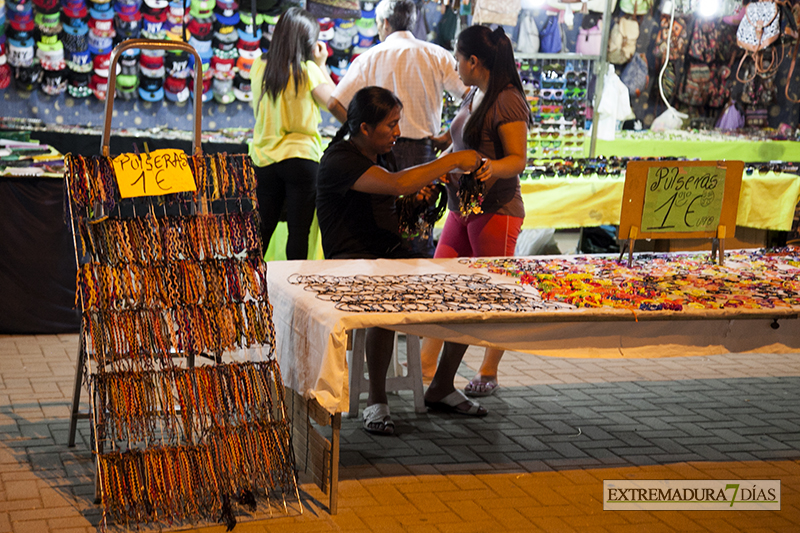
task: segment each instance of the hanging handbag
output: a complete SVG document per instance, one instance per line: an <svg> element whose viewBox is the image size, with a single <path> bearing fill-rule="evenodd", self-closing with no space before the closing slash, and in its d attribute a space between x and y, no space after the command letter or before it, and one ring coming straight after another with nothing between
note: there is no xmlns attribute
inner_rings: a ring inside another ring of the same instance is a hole
<svg viewBox="0 0 800 533"><path fill-rule="evenodd" d="M517 45L517 52L528 54L534 54L540 51L540 39L538 27L536 23L533 11L528 10L522 12L519 29L519 35Z"/></svg>
<svg viewBox="0 0 800 533"><path fill-rule="evenodd" d="M602 19L599 19L594 26L587 28L581 27L578 31L576 42L576 53L585 55L598 56L601 54L602 40ZM587 14L584 19L590 18Z"/></svg>
<svg viewBox="0 0 800 533"><path fill-rule="evenodd" d="M639 24L634 18L622 17L616 22L609 36L607 58L609 62L616 64L625 64L631 59L636 51L636 46L639 35Z"/></svg>
<svg viewBox="0 0 800 533"><path fill-rule="evenodd" d="M687 28L686 19L675 15L672 27L672 36L670 42L670 46L669 61L675 61L682 60L687 52L689 42ZM666 15L662 15L660 25L660 29L656 37L653 52L654 58L660 59L663 64L667 48L667 44L670 27L670 16Z"/></svg>
<svg viewBox="0 0 800 533"><path fill-rule="evenodd" d="M771 0L764 1L752 2L746 6L745 13L737 29L737 45L745 50L737 70L737 80L743 83L748 80L741 76L742 67L748 57L752 58L755 65L753 75L767 76L775 73L780 63L776 48L770 46L781 36L780 11L779 6ZM768 64L765 59L768 54L771 57ZM770 49L767 55L766 49Z"/></svg>
<svg viewBox="0 0 800 533"><path fill-rule="evenodd" d="M560 53L562 49L561 31L557 16L549 16L545 24L544 28L539 31L540 43L540 53Z"/></svg>
<svg viewBox="0 0 800 533"><path fill-rule="evenodd" d="M622 72L620 78L628 89L631 97L639 97L645 90L649 84L649 69L645 53L639 53L634 55Z"/></svg>
<svg viewBox="0 0 800 533"><path fill-rule="evenodd" d="M708 100L710 87L713 83L713 74L710 68L707 64L698 63L690 64L684 84L683 89L678 96L679 101L691 106L705 106Z"/></svg>
<svg viewBox="0 0 800 533"><path fill-rule="evenodd" d="M649 13L653 6L653 0L619 0L620 8L623 13L634 15L644 15Z"/></svg>
<svg viewBox="0 0 800 533"><path fill-rule="evenodd" d="M718 38L717 24L713 21L703 21L696 19L693 28L691 42L688 49L688 54L693 58L701 62L710 63L714 61L716 54Z"/></svg>

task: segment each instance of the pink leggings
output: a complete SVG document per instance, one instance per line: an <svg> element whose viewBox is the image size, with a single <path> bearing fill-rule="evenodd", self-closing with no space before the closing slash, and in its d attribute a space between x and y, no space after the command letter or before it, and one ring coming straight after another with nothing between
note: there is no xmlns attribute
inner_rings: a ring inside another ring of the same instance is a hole
<svg viewBox="0 0 800 533"><path fill-rule="evenodd" d="M451 211L448 215L444 228L435 252L434 258L509 256L513 256L517 239L523 222L523 218L489 213L469 216L465 219L458 214Z"/></svg>

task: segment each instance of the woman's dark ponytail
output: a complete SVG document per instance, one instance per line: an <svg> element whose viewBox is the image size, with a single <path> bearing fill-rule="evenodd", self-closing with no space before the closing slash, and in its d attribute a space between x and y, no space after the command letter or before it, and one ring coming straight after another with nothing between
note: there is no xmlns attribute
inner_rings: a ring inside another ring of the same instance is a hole
<svg viewBox="0 0 800 533"><path fill-rule="evenodd" d="M479 105L473 111L464 128L463 136L466 146L476 150L480 145L483 126L488 112L492 107L502 91L510 84L524 97L525 93L517 70L511 42L501 27L493 30L486 26L477 25L468 27L460 33L457 42L456 50L465 58L475 56L490 73L489 83L487 91Z"/></svg>

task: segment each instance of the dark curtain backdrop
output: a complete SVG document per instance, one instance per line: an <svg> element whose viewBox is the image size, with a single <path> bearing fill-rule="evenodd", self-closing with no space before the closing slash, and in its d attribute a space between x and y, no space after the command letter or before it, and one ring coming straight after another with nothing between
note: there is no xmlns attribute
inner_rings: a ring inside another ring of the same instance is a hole
<svg viewBox="0 0 800 533"><path fill-rule="evenodd" d="M0 178L0 333L50 333L77 332L79 328L79 314L74 306L76 269L72 238L64 222L63 209L63 180L48 178Z"/></svg>

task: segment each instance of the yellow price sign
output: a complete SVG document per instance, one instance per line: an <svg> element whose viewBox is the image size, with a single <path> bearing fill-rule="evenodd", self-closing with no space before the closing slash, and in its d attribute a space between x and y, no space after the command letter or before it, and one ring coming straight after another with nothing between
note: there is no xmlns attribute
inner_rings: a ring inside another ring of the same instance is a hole
<svg viewBox="0 0 800 533"><path fill-rule="evenodd" d="M183 151L175 149L161 149L145 154L123 154L113 159L113 165L118 186L122 198L127 198L145 196L155 196L180 192L195 191L196 185L188 163L188 158Z"/></svg>

